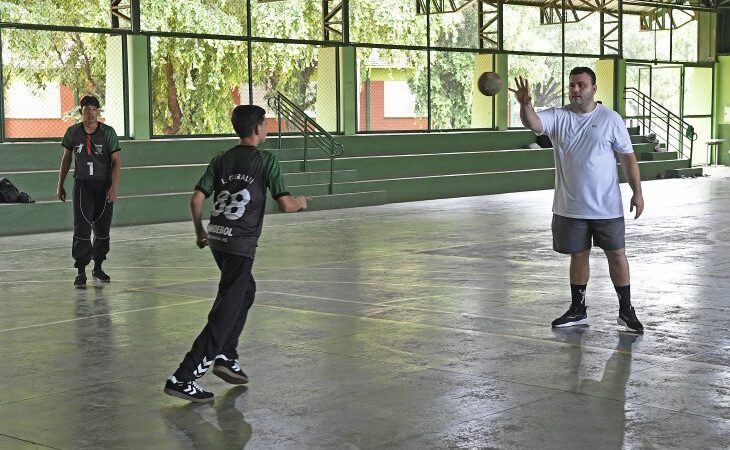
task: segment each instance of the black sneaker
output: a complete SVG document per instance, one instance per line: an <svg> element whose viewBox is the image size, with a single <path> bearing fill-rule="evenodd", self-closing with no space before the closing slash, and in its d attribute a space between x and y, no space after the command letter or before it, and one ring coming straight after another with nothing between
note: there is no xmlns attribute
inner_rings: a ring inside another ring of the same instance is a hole
<svg viewBox="0 0 730 450"><path fill-rule="evenodd" d="M206 391L194 381L190 381L186 382L182 381L178 381L174 375L172 375L167 379L163 392L169 395L193 402L200 403L205 403L213 400L214 394Z"/></svg>
<svg viewBox="0 0 730 450"><path fill-rule="evenodd" d="M104 283L110 283L110 277L100 268L98 269L93 269L92 272L92 278L96 281L98 281Z"/></svg>
<svg viewBox="0 0 730 450"><path fill-rule="evenodd" d="M569 327L579 325L587 325L589 321L587 314L587 307L574 306L572 304L567 312L552 322L552 327L555 328Z"/></svg>
<svg viewBox="0 0 730 450"><path fill-rule="evenodd" d="M635 311L633 307L629 307L629 309L620 309L618 318L617 323L626 327L630 330L639 333L643 333L643 326L636 316Z"/></svg>
<svg viewBox="0 0 730 450"><path fill-rule="evenodd" d="M87 280L86 275L85 273L79 273L75 278L74 283L74 287L80 289L86 288L86 284Z"/></svg>
<svg viewBox="0 0 730 450"><path fill-rule="evenodd" d="M228 358L223 355L218 355L215 360L213 369L213 373L228 383L233 384L245 384L249 381L247 376L241 369L237 360Z"/></svg>

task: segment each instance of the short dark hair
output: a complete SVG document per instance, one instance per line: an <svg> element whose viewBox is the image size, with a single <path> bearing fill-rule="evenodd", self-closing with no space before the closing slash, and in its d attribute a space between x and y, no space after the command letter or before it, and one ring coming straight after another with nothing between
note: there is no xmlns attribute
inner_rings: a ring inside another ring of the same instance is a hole
<svg viewBox="0 0 730 450"><path fill-rule="evenodd" d="M256 126L261 125L264 121L266 111L261 107L254 105L239 105L234 108L231 115L231 122L236 133L241 139L252 135Z"/></svg>
<svg viewBox="0 0 730 450"><path fill-rule="evenodd" d="M595 85L596 83L596 76L595 72L591 69L587 67L576 67L571 70L570 74L570 76L582 74L584 73L589 75L592 81L592 84Z"/></svg>
<svg viewBox="0 0 730 450"><path fill-rule="evenodd" d="M85 106L92 106L98 108L100 108L100 103L97 97L93 95L86 95L81 99L79 103L79 107L82 108Z"/></svg>

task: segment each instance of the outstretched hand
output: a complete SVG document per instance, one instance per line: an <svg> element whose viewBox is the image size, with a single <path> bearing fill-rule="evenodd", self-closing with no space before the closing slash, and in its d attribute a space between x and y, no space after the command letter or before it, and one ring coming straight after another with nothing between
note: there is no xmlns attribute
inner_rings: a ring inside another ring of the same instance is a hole
<svg viewBox="0 0 730 450"><path fill-rule="evenodd" d="M508 88L510 91L514 93L517 100L521 105L525 105L529 104L533 100L530 94L529 81L525 79L520 76L520 77L515 78L515 84L517 89Z"/></svg>

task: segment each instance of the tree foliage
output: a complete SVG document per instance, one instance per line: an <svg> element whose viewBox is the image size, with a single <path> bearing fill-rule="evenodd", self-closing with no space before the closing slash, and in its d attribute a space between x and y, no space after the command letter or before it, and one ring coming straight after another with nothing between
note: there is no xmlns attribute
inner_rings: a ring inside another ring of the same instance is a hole
<svg viewBox="0 0 730 450"><path fill-rule="evenodd" d="M248 102L248 57L246 43L239 39L247 33L246 1L242 0L144 0L142 4L142 28L151 31L171 31L229 36L237 39L208 39L151 37L151 58L153 133L158 134L205 134L230 132L228 115L235 101ZM79 96L91 91L104 100L108 90L121 90L122 86L106 86L108 34L2 29L4 88L19 79L39 91L51 80L71 87ZM252 84L267 97L280 90L306 110L315 106L317 83L336 75L318 70L319 48L311 45L257 41L252 47ZM431 51L430 82L432 127L437 128L466 128L471 123L475 52ZM415 0L359 0L350 3L350 40L360 43L414 45L426 45L426 17L415 13ZM292 0L269 3L252 0L252 33L260 37L322 40L322 2L310 0ZM82 26L109 27L109 0L0 0L0 21L66 25L68 17L85 17ZM509 5L505 9L505 36L508 50L560 52L560 26L540 26L536 9ZM366 79L370 58L376 56L396 70L409 69L409 85L416 96L416 114L424 117L428 109L427 52L378 49L359 47L357 51L361 79ZM477 48L477 11L475 3L456 13L431 16L431 45L437 47ZM552 79L552 89L539 93L551 107L559 95L554 85L564 77L561 57L510 56L510 76L525 76L546 88ZM565 51L596 53L599 32L587 21L571 26ZM625 32L633 41L623 47L643 57L654 53L654 42L625 25ZM694 32L676 33L675 54L689 58L696 57L696 25Z"/></svg>

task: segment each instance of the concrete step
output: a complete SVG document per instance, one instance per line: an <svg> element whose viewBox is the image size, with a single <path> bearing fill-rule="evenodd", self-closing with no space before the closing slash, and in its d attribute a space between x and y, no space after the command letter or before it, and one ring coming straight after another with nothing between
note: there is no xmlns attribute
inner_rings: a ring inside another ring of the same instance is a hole
<svg viewBox="0 0 730 450"><path fill-rule="evenodd" d="M175 192L192 192L196 183L205 171L206 164L187 165L144 167L123 167L120 179L120 196L128 196L147 194L161 194ZM37 200L51 200L56 199L57 171L0 173L0 177L8 177L20 191L27 192L31 197ZM329 183L329 170L317 172L283 173L287 186L317 185ZM333 172L335 182L358 180L357 170L341 170ZM73 186L73 172L71 172L65 184L68 196Z"/></svg>
<svg viewBox="0 0 730 450"><path fill-rule="evenodd" d="M47 201L31 204L0 204L0 236L58 231L71 231L73 226L73 210L71 202ZM113 226L119 226L182 221L190 221L189 202L190 193L174 193L124 197L120 197L114 207ZM381 190L367 192L360 192L332 195L314 195L307 206L309 211L378 205L386 203L386 192ZM277 213L278 209L275 201L268 197L266 208L267 213ZM208 199L205 217L212 206L212 199Z"/></svg>
<svg viewBox="0 0 730 450"><path fill-rule="evenodd" d="M655 151L655 147L654 144L648 143L637 143L633 144L633 149L636 154L646 153L653 152Z"/></svg>
<svg viewBox="0 0 730 450"><path fill-rule="evenodd" d="M396 134L361 135L349 136L335 136L336 140L344 145L346 155L357 156L392 154L440 153L447 149L457 149L461 151L480 151L511 148L521 148L536 140L533 132L523 130L502 131ZM156 165L208 163L213 156L237 144L237 138L179 138L177 139L129 140L121 141L123 166L152 166ZM63 150L59 141L42 142L0 143L0 167L5 171L49 170L58 169ZM281 142L282 150L278 150L280 141L271 135L261 148L273 150L283 160L296 159L304 143L301 137L284 137ZM324 152L312 148L312 158L323 158Z"/></svg>
<svg viewBox="0 0 730 450"><path fill-rule="evenodd" d="M686 167L688 168L666 169L666 178L679 178L698 177L703 176L703 167Z"/></svg>
<svg viewBox="0 0 730 450"><path fill-rule="evenodd" d="M658 152L652 151L654 152L639 153L637 154L639 161L657 161L674 160L679 159L678 152Z"/></svg>
<svg viewBox="0 0 730 450"><path fill-rule="evenodd" d="M513 150L407 155L352 157L344 157L336 160L335 165L336 170L357 170L360 180L397 178L504 171L524 169L547 168L552 167L554 163L553 151L549 149L531 150L527 149ZM326 170L329 166L329 160L314 160L308 162L308 170L321 171ZM291 171L301 168L301 162L282 162L282 168Z"/></svg>

